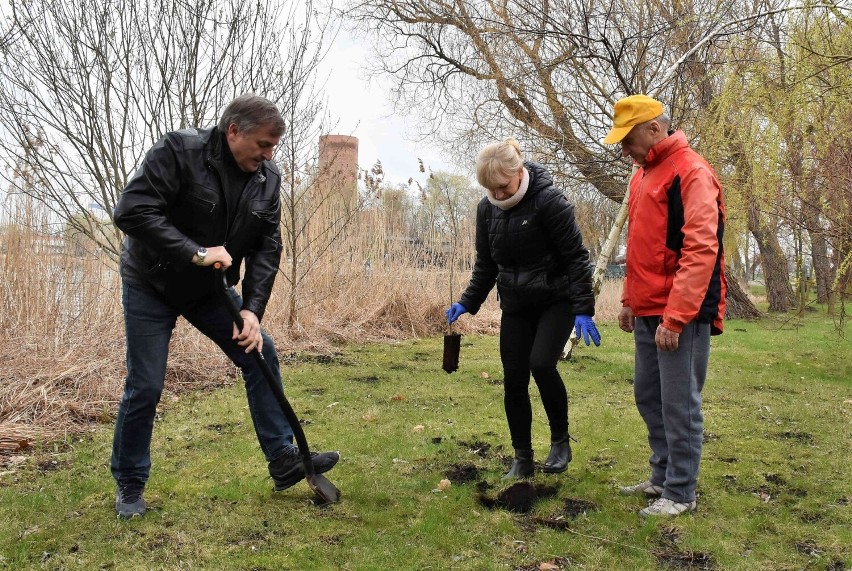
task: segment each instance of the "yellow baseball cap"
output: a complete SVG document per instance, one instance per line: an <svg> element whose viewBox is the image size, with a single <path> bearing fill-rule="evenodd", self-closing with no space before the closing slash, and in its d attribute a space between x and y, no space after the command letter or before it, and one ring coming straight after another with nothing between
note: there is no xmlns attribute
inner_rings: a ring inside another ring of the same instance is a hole
<svg viewBox="0 0 852 571"><path fill-rule="evenodd" d="M613 126L602 142L606 144L612 144L620 142L630 131L634 126L651 120L664 113L664 108L662 103L646 95L638 94L620 99L614 106Z"/></svg>

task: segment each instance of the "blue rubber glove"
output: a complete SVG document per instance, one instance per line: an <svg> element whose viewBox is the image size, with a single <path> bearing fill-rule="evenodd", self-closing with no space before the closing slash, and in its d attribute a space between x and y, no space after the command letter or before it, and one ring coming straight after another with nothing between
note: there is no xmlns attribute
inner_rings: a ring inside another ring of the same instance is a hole
<svg viewBox="0 0 852 571"><path fill-rule="evenodd" d="M582 338L588 347L590 344L590 336L596 347L600 345L601 338L592 317L588 315L575 315L575 334L577 338Z"/></svg>
<svg viewBox="0 0 852 571"><path fill-rule="evenodd" d="M452 324L454 322L463 314L468 312L467 308L459 303L453 303L451 307L447 309L446 313L448 322L448 324Z"/></svg>

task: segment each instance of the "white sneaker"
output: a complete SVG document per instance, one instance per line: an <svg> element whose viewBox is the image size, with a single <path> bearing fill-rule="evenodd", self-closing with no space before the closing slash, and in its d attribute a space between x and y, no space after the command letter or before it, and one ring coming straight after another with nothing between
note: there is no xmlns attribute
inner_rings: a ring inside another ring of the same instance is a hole
<svg viewBox="0 0 852 571"><path fill-rule="evenodd" d="M685 512L694 512L696 509L696 501L685 503L681 503L665 498L660 497L649 506L639 511L639 515L644 518L657 516L672 517L679 515Z"/></svg>
<svg viewBox="0 0 852 571"><path fill-rule="evenodd" d="M652 484L650 480L645 481L631 486L621 487L619 491L621 495L635 496L636 495L644 495L648 497L660 497L665 489L661 486Z"/></svg>

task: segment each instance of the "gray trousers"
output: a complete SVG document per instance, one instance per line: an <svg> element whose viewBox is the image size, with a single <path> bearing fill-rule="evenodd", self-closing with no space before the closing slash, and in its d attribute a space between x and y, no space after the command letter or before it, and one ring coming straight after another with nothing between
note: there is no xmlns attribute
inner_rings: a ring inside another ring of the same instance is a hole
<svg viewBox="0 0 852 571"><path fill-rule="evenodd" d="M710 324L691 322L684 328L679 338L679 345L677 351L661 351L656 348L655 333L660 321L660 317L636 317L634 330L635 352L634 391L637 408L648 429L648 440L652 453L650 457L651 475L650 480L653 484L664 487L663 497L678 502L694 502L702 449L703 429L703 414L701 408L701 393L706 378L710 345Z"/></svg>

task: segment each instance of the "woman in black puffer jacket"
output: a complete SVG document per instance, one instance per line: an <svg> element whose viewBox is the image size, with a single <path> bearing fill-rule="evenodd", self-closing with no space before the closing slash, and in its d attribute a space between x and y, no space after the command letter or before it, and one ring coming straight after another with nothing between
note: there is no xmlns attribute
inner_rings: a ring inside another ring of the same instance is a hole
<svg viewBox="0 0 852 571"><path fill-rule="evenodd" d="M447 310L448 322L453 322L465 312L476 314L496 282L501 308L500 351L504 372L504 403L515 456L513 465L504 478L530 477L534 471L531 431L532 413L529 391L530 372L538 386L550 426L551 449L542 471L550 473L563 472L572 458L568 431L567 392L556 365L573 327L588 345L590 337L599 346L600 337L594 323L594 299L590 260L574 216L574 208L560 191L554 188L550 174L540 165L522 160L519 143L513 138L484 147L477 157L477 177L487 194L477 206L476 227L476 259L470 282L462 297Z"/></svg>

